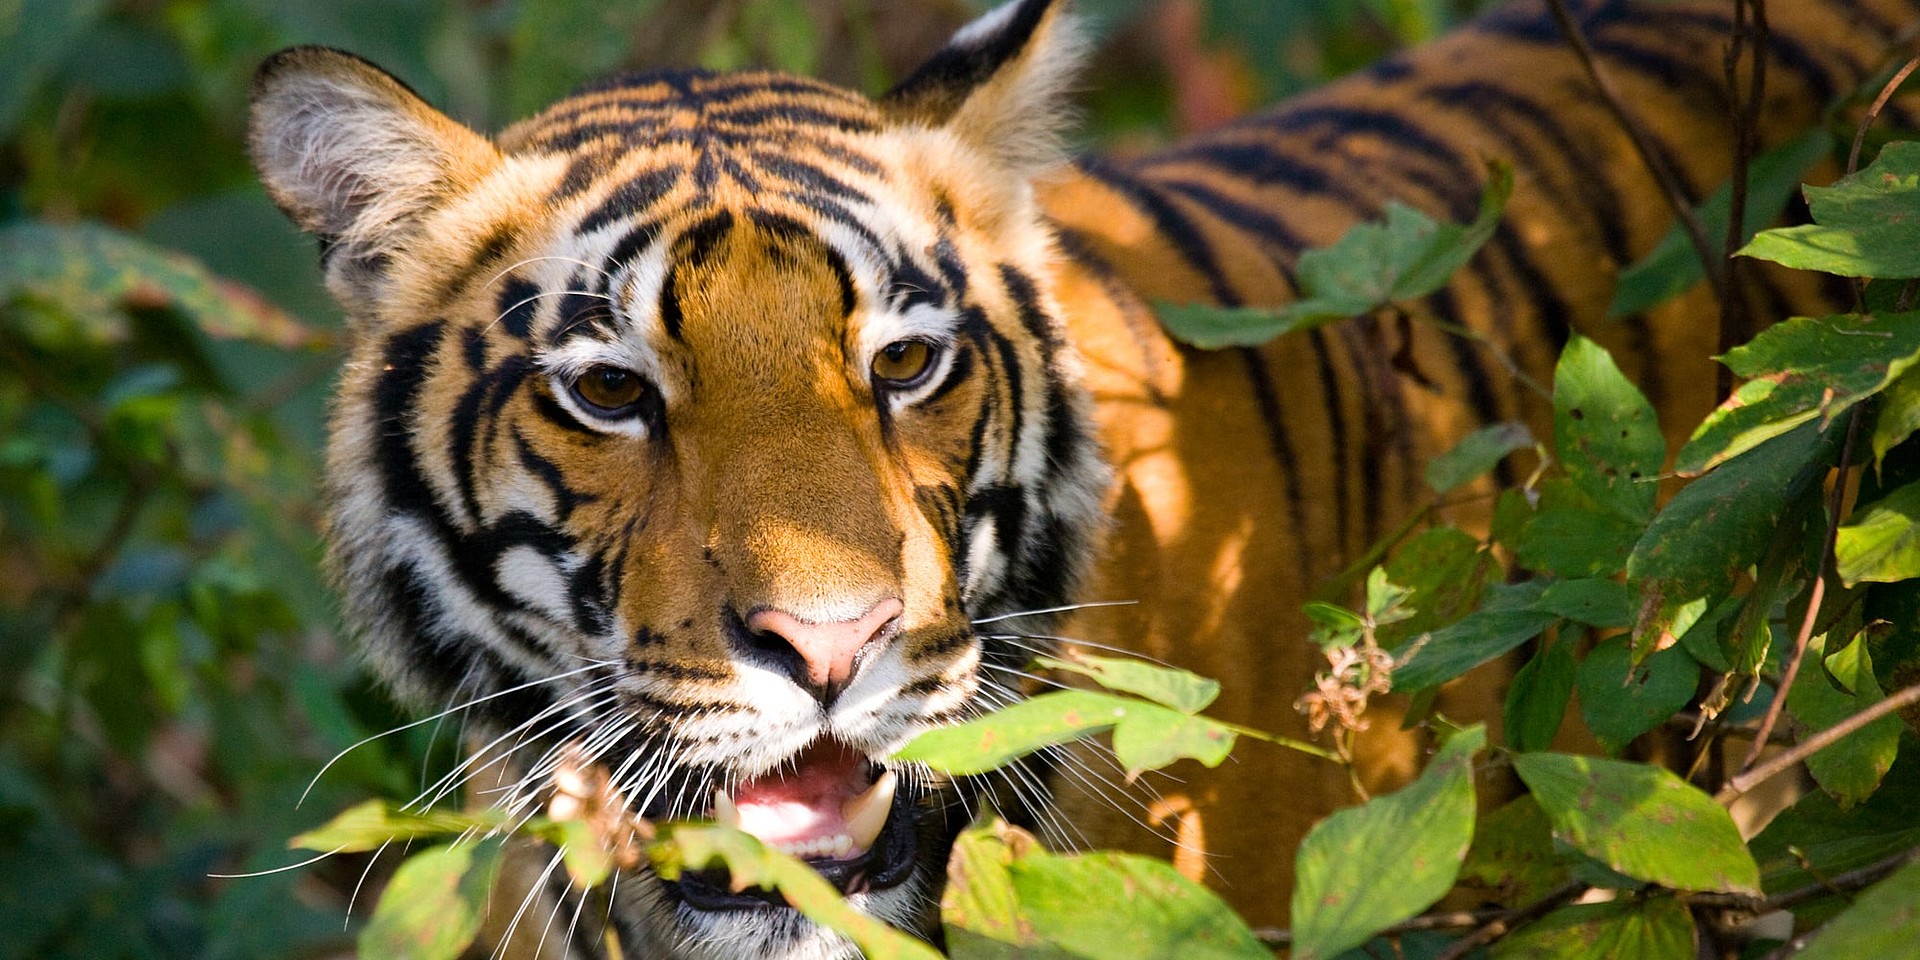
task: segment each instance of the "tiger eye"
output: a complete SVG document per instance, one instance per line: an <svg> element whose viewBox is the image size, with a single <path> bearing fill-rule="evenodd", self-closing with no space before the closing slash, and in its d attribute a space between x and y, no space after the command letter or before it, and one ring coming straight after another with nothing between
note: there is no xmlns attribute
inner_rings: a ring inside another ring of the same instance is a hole
<svg viewBox="0 0 1920 960"><path fill-rule="evenodd" d="M934 345L922 340L900 340L889 344L881 349L872 362L872 372L876 378L891 386L903 386L912 384L925 375L931 367L936 354Z"/></svg>
<svg viewBox="0 0 1920 960"><path fill-rule="evenodd" d="M577 398L600 413L622 412L639 401L644 393L645 387L640 377L632 371L609 365L598 365L588 369L573 383L573 390Z"/></svg>

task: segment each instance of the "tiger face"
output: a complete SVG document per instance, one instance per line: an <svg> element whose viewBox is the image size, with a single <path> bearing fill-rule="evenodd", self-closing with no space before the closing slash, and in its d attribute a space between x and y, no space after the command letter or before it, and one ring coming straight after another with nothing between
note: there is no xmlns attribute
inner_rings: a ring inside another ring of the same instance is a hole
<svg viewBox="0 0 1920 960"><path fill-rule="evenodd" d="M983 640L977 621L1064 603L1092 548L1107 483L1048 279L1054 251L1028 185L1051 161L1052 101L1077 44L1070 23L1045 0L1022 0L985 16L879 102L795 76L682 72L617 78L586 89L489 141L444 117L379 69L338 51L299 47L268 60L257 79L251 143L273 198L322 244L328 286L350 315L354 344L334 410L328 460L330 557L349 618L374 669L406 700L424 710L456 710L484 731L468 761L426 799L466 782L517 812L531 812L566 749L599 763L628 807L648 817L713 816L809 860L861 909L913 930L929 927L952 834L968 818L971 789L893 766L885 759L915 734L1013 697L1009 671L1030 653ZM731 892L723 878L690 874L674 884L644 875L619 882L613 916L629 949L647 956L830 956L848 948L757 891Z"/></svg>

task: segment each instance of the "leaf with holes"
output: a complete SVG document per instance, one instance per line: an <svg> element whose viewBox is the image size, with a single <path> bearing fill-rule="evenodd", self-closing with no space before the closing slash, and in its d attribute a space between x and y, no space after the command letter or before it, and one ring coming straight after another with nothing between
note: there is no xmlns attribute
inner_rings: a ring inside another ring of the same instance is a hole
<svg viewBox="0 0 1920 960"><path fill-rule="evenodd" d="M1615 871L1640 880L1680 890L1759 893L1758 869L1727 812L1703 793L1664 769L1644 764L1554 753L1526 753L1514 757L1515 768L1554 827L1554 836Z"/></svg>
<svg viewBox="0 0 1920 960"><path fill-rule="evenodd" d="M1413 916L1440 898L1452 886L1473 839L1475 810L1472 757L1485 745L1484 729L1476 726L1455 733L1416 780L1396 793L1376 797L1361 806L1338 811L1313 827L1296 853L1296 885L1291 902L1295 960L1332 957L1364 942L1385 927Z"/></svg>
<svg viewBox="0 0 1920 960"><path fill-rule="evenodd" d="M1571 481L1595 503L1629 521L1644 522L1652 515L1657 486L1655 480L1667 450L1650 402L1624 375L1604 348L1578 334L1569 341L1556 367L1553 393L1555 446Z"/></svg>

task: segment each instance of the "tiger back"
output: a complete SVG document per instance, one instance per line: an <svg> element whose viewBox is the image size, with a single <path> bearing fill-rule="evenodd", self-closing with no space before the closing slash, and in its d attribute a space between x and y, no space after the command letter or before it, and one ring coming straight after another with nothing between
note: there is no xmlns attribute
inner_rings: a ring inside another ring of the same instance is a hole
<svg viewBox="0 0 1920 960"><path fill-rule="evenodd" d="M1417 507L1420 465L1477 424L1545 415L1485 350L1433 327L1364 319L1254 349L1207 353L1173 343L1151 317L1154 301L1285 304L1298 256L1397 200L1458 218L1473 207L1483 157L1512 161L1517 183L1507 217L1489 249L1424 306L1541 375L1574 330L1606 342L1666 409L1696 414L1710 403L1712 334L1697 297L1615 324L1603 319L1615 275L1666 230L1667 209L1537 3L1523 2L1328 89L1133 162L1066 161L1058 148L1062 93L1084 44L1069 14L1051 0L1016 0L973 22L894 91L876 100L786 74L673 72L608 79L489 140L451 121L373 65L334 51L302 47L269 60L257 81L251 145L272 196L322 243L327 282L355 331L328 447L330 562L368 661L399 697L425 712L458 707L481 734L441 796L467 783L517 814L538 809L563 765L596 764L617 801L648 817L715 816L807 859L863 912L930 932L949 843L981 804L1097 842L1153 848L1217 885L1257 923L1282 918L1293 843L1349 795L1344 773L1292 754L1254 749L1161 793L1159 838L1130 824L1140 813L1024 767L998 778L948 779L888 759L911 736L1019 698L1028 662L1063 636L1152 655L1224 680L1223 719L1298 734L1290 706L1316 668L1299 607L1316 586ZM1582 13L1602 60L1700 194L1727 176L1722 4L1592 3ZM614 886L609 918L626 956L827 958L851 948L763 895L706 875L668 883L638 867ZM1909 2L1810 0L1776 11L1763 139L1782 140L1871 73L1916 12ZM1376 787L1411 774L1423 744L1377 720L1361 772ZM541 853L510 898L543 921L578 899ZM1502 678L1482 675L1447 692L1449 715L1497 718ZM1825 292L1769 275L1750 294L1786 310L1818 306ZM601 956L592 922L564 949ZM1074 600L1133 601L1062 616Z"/></svg>

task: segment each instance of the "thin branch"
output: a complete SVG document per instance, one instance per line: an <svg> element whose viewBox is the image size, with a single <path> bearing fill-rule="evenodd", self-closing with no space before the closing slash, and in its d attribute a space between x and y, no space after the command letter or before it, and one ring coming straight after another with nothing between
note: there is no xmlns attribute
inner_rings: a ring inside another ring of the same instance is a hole
<svg viewBox="0 0 1920 960"><path fill-rule="evenodd" d="M1655 146L1641 123L1632 115L1611 83L1600 70L1593 52L1568 10L1565 0L1550 0L1550 8L1558 27L1580 61L1603 102L1629 136L1647 168L1659 185L1676 217L1685 230L1719 302L1723 305L1729 301L1724 263L1710 241L1677 172Z"/></svg>
<svg viewBox="0 0 1920 960"><path fill-rule="evenodd" d="M1500 918L1508 912L1501 908L1471 911L1454 911L1421 915L1377 931L1375 937L1391 937L1413 932L1470 929ZM1289 929L1268 928L1256 928L1253 933L1264 945L1277 948L1290 948L1295 937Z"/></svg>
<svg viewBox="0 0 1920 960"><path fill-rule="evenodd" d="M1850 466L1850 458L1857 436L1860 421L1859 410L1856 406L1847 412L1848 422L1828 500L1826 522L1820 564L1809 593L1807 608L1796 636L1794 650L1784 669L1784 673L1742 766L1743 772L1752 769L1761 756L1786 702L1788 694L1795 681L1815 627L1824 598L1828 567L1834 552Z"/></svg>
<svg viewBox="0 0 1920 960"><path fill-rule="evenodd" d="M1733 909L1757 915L1789 909L1830 896L1844 895L1870 886L1909 863L1920 859L1920 846L1901 852L1872 864L1774 896L1762 898L1736 894L1711 893L1688 895L1685 899L1689 906Z"/></svg>
<svg viewBox="0 0 1920 960"><path fill-rule="evenodd" d="M1504 912L1466 937L1452 943L1436 960L1460 960L1479 947L1493 942L1522 926L1535 920L1577 896L1588 888L1587 884L1577 881L1570 881L1530 904Z"/></svg>
<svg viewBox="0 0 1920 960"><path fill-rule="evenodd" d="M1715 796L1716 801L1726 806L1763 782L1797 765L1808 757L1883 716L1920 702L1920 684L1904 689L1832 726L1809 737L1794 747L1770 758L1765 762L1732 778Z"/></svg>
<svg viewBox="0 0 1920 960"><path fill-rule="evenodd" d="M1850 175L1857 172L1865 136L1890 98L1904 82L1920 65L1920 56L1916 56L1905 63L1886 83L1858 125L1851 145L1845 172Z"/></svg>
<svg viewBox="0 0 1920 960"><path fill-rule="evenodd" d="M1735 20L1725 63L1727 88L1733 103L1734 138L1727 227L1721 256L1726 270L1727 297L1721 304L1719 350L1721 354L1750 340L1753 322L1745 293L1745 277L1753 265L1733 255L1745 242L1745 225L1751 161L1757 149L1759 115L1764 99L1769 32L1764 0L1735 0ZM1718 370L1719 397L1731 395L1732 370L1721 364ZM1739 67L1744 53L1749 65L1747 89L1741 94Z"/></svg>

